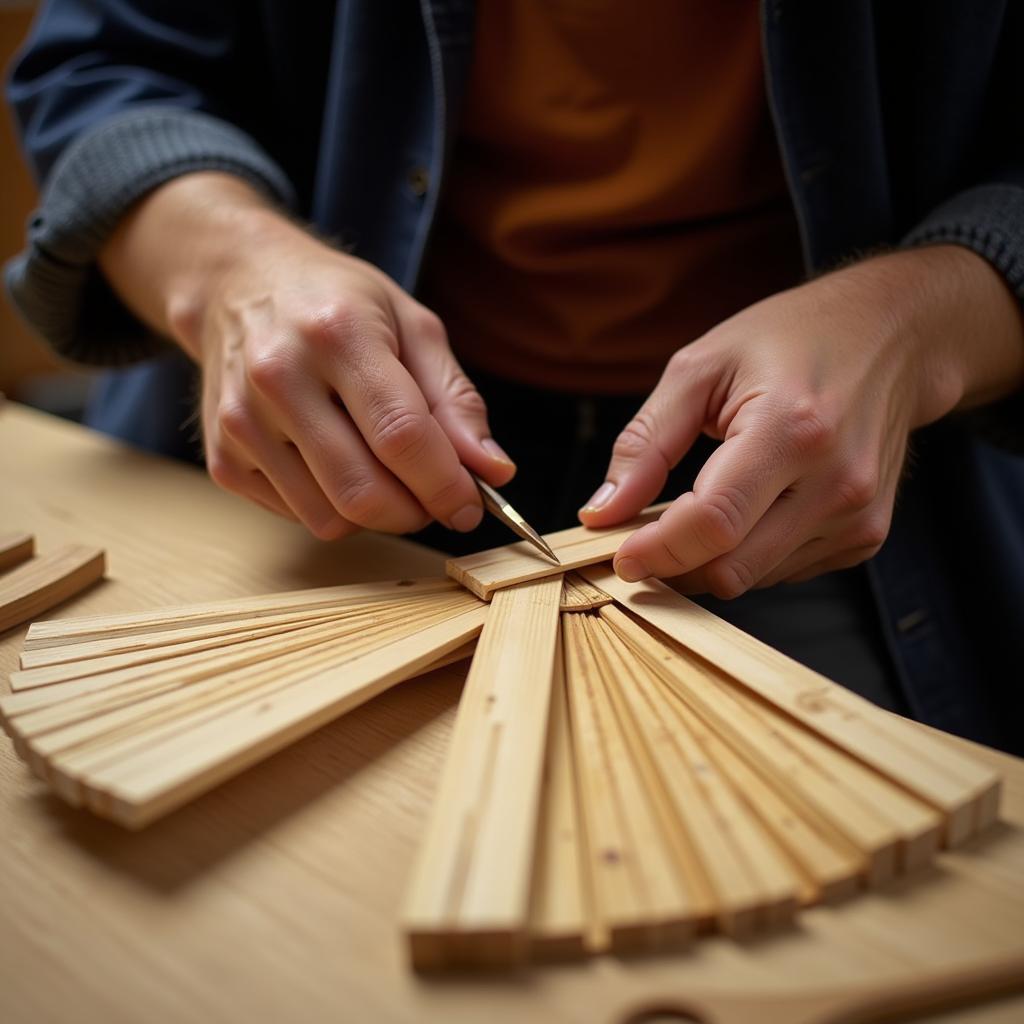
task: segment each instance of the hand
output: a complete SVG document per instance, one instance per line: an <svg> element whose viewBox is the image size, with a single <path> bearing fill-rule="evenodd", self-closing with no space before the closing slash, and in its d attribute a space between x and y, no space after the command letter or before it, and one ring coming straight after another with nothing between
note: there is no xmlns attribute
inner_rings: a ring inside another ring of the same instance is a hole
<svg viewBox="0 0 1024 1024"><path fill-rule="evenodd" d="M669 473L702 431L723 442L701 469L691 492L680 496L658 520L636 532L616 553L615 568L621 578L680 577L674 584L687 593L710 592L725 599L782 581L798 581L860 563L876 553L886 538L911 431L955 409L995 398L1020 386L1024 377L1024 340L1019 307L995 271L967 249L945 246L881 256L765 300L734 316L673 356L654 392L617 440L606 481L580 515L586 525L605 526L628 518L659 495Z"/></svg>
<svg viewBox="0 0 1024 1024"><path fill-rule="evenodd" d="M394 533L413 532L435 519L456 530L471 531L483 517L480 495L465 466L497 486L511 478L516 468L490 436L484 403L453 357L441 321L370 264L326 246L267 207L245 186L219 175L193 175L164 187L143 205L104 255L104 269L123 293L185 347L203 367L201 413L208 470L217 484L304 523L319 539L337 538L361 526ZM199 243L181 233L177 250L166 236L191 219L193 232L209 232ZM142 291L154 280L163 284L154 295Z"/></svg>

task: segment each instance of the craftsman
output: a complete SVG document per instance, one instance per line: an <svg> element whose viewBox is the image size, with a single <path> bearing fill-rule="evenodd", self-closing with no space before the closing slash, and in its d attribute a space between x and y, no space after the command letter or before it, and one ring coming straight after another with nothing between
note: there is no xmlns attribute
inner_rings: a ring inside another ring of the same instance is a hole
<svg viewBox="0 0 1024 1024"><path fill-rule="evenodd" d="M631 5L602 0L364 0L211 4L206 0L48 0L8 84L26 150L45 191L24 254L7 268L8 289L27 319L67 358L117 368L103 377L87 421L154 450L186 455L196 430L181 427L197 403L206 465L216 482L303 524L325 541L364 527L404 534L442 523L424 536L449 549L473 550L508 539L485 528L468 468L492 482L537 527L611 524L663 496L673 507L623 546L614 565L623 578L666 577L735 623L883 704L961 734L1011 749L1024 748L1024 620L1024 462L1013 452L1024 431L1024 158L1018 128L1024 97L1024 11L1004 0L817 3L812 0L651 0Z"/></svg>

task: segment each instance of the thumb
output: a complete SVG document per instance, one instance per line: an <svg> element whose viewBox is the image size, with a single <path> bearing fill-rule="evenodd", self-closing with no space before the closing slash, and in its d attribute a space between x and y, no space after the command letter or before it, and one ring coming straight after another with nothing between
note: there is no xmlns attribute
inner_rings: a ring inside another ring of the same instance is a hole
<svg viewBox="0 0 1024 1024"><path fill-rule="evenodd" d="M504 485L515 475L516 466L491 435L485 402L463 371L451 350L443 324L435 314L417 302L409 299L396 310L400 333L400 357L424 395L432 414L451 442L462 464L494 486Z"/></svg>
<svg viewBox="0 0 1024 1024"><path fill-rule="evenodd" d="M687 350L681 350L669 362L656 388L616 439L605 480L579 512L579 518L587 527L609 526L632 517L656 498L663 488L670 472L694 443L705 425L714 378L685 355Z"/></svg>

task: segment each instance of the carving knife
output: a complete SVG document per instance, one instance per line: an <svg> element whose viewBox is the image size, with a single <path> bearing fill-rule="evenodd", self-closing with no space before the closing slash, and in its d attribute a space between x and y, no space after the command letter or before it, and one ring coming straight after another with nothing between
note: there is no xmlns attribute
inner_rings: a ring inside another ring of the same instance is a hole
<svg viewBox="0 0 1024 1024"><path fill-rule="evenodd" d="M485 509L520 537L530 543L539 551L556 564L562 564L551 548L543 539L501 495L482 479L471 473L480 492Z"/></svg>

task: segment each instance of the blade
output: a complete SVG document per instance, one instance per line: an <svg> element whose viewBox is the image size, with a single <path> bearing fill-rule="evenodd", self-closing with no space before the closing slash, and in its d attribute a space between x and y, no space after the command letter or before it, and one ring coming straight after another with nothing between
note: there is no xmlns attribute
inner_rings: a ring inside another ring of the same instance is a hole
<svg viewBox="0 0 1024 1024"><path fill-rule="evenodd" d="M471 473L479 489L486 509L523 539L529 542L557 565L562 564L548 544L503 497L488 484Z"/></svg>

